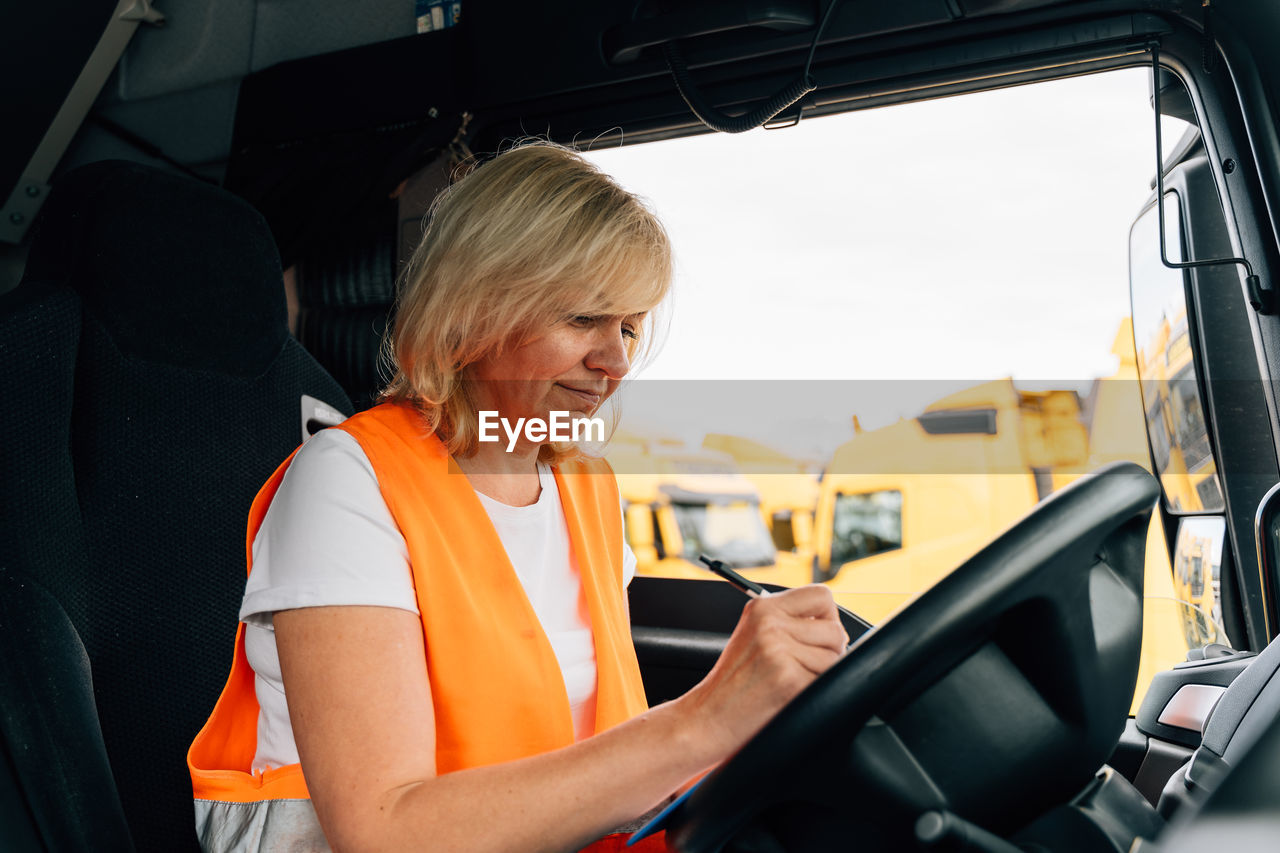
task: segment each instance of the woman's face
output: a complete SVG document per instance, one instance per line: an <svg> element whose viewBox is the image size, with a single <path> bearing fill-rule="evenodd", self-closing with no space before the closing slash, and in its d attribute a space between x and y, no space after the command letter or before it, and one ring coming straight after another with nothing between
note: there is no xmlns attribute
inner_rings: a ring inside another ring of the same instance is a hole
<svg viewBox="0 0 1280 853"><path fill-rule="evenodd" d="M584 416L592 415L614 391L629 369L628 344L635 339L644 314L626 315L578 315L557 323L540 336L504 350L471 366L470 376L474 382L476 403L479 410L496 410L500 416L514 422L516 418L548 418L551 411L565 411Z"/></svg>

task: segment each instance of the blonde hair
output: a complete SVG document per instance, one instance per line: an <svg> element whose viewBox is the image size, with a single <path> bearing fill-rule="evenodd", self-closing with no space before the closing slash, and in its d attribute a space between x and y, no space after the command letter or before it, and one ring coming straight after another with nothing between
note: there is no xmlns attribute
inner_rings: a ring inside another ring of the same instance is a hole
<svg viewBox="0 0 1280 853"><path fill-rule="evenodd" d="M453 456L470 456L478 445L478 414L466 367L524 341L570 317L580 315L616 316L652 312L669 292L672 275L671 246L665 230L648 206L574 151L558 144L538 140L521 142L453 183L433 204L423 236L402 278L395 320L388 339L388 356L396 369L381 399L414 404ZM627 351L633 362L652 339L654 316L649 313ZM577 453L577 447L545 445L539 457L552 463Z"/></svg>

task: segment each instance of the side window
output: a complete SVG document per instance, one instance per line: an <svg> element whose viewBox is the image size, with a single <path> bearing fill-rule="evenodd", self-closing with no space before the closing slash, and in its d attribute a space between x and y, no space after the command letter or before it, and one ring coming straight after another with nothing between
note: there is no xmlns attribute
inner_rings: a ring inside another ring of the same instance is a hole
<svg viewBox="0 0 1280 853"><path fill-rule="evenodd" d="M797 547L792 510L781 510L774 513L770 518L770 530L772 539L778 551L795 551Z"/></svg>
<svg viewBox="0 0 1280 853"><path fill-rule="evenodd" d="M836 495L831 562L834 566L902 548L903 493L894 489L860 494L840 494Z"/></svg>

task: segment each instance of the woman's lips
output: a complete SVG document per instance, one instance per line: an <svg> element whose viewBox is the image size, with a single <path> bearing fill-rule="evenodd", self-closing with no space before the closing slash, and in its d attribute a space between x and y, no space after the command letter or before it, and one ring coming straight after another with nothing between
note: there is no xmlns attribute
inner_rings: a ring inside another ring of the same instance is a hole
<svg viewBox="0 0 1280 853"><path fill-rule="evenodd" d="M594 410L599 404L603 394L586 389L581 389L566 385L562 383L557 383L560 388L564 389L580 401L585 406L587 410Z"/></svg>

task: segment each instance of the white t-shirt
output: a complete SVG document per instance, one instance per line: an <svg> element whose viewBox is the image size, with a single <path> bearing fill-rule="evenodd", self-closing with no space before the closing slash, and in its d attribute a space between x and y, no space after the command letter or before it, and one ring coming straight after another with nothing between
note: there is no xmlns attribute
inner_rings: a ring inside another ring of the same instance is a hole
<svg viewBox="0 0 1280 853"><path fill-rule="evenodd" d="M328 605L370 605L392 607L418 613L407 547L381 495L372 466L355 438L342 430L326 430L309 439L290 464L253 543L253 566L239 615L246 624L245 653L255 675L255 689L260 708L254 771L298 762L281 676L271 617L276 610ZM499 536L561 666L578 740L594 733L596 667L590 621L554 475L548 466L538 465L542 490L536 504L513 507L477 493ZM624 541L624 578L628 584L635 571L635 556Z"/></svg>

